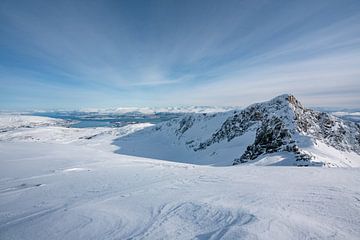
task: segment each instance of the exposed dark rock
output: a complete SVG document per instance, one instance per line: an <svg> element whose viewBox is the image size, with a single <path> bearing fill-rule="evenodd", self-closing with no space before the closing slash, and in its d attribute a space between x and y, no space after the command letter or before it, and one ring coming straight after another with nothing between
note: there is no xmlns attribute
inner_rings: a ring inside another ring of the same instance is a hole
<svg viewBox="0 0 360 240"><path fill-rule="evenodd" d="M193 124L195 119L194 118L193 116L186 116L188 117L184 117L179 123L179 127L176 131L176 134L181 136L183 134L190 128L191 128Z"/></svg>

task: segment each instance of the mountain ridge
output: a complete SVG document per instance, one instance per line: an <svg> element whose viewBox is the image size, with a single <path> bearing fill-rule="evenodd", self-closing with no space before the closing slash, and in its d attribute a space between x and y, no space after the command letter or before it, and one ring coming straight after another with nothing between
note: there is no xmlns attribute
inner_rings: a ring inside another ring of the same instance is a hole
<svg viewBox="0 0 360 240"><path fill-rule="evenodd" d="M151 139L149 148L157 154L137 149L132 152L139 152L144 156L148 156L168 160L174 158L189 162L186 158L198 158L195 162L219 164L215 161L224 161L224 165L233 165L255 163L261 158L276 154L285 155L293 159L288 164L297 166L354 165L345 155L349 154L358 158L360 153L360 124L344 120L330 114L316 111L306 108L292 94L283 94L265 102L251 104L245 109L213 114L187 114L180 118L171 120L139 133L141 137ZM324 148L329 148L327 152L335 151L337 156L344 155L345 162L341 161L341 165L335 162L322 159L317 152L325 151ZM166 155L161 153L161 148L173 149L173 157L170 150ZM124 146L119 152L131 153ZM132 135L126 140L131 142ZM156 146L155 141L162 142Z"/></svg>

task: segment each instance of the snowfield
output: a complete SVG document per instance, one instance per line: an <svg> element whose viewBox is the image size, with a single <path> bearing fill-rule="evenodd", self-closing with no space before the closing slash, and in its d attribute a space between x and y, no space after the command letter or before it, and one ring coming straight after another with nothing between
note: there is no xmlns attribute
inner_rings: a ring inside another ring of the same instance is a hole
<svg viewBox="0 0 360 240"><path fill-rule="evenodd" d="M44 117L31 116L13 115L0 115L0 144L3 142L31 142L54 143L64 144L83 145L90 147L97 147L103 150L115 150L118 148L111 145L114 138L119 138L135 132L142 129L152 126L154 124L146 123L141 123L128 125L120 128L103 127L91 128L67 128L68 122L63 120Z"/></svg>
<svg viewBox="0 0 360 240"><path fill-rule="evenodd" d="M17 116L17 121L9 120L1 126L0 143L0 239L183 239L360 239L360 168L278 167L246 165L219 167L165 161L113 153L120 148L112 143L116 140L150 126L150 124L137 124L119 128L92 128L80 129L68 128L61 123L53 124L52 119ZM10 116L0 118L5 122Z"/></svg>

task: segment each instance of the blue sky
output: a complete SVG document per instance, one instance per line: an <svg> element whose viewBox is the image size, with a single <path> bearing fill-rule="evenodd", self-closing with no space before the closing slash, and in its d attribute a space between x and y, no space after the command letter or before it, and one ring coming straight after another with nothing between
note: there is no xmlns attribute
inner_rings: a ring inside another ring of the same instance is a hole
<svg viewBox="0 0 360 240"><path fill-rule="evenodd" d="M356 108L360 107L360 0L338 0L294 1L288 0L198 1L105 1L72 1L34 1L0 0L0 109L47 109L56 108L75 109L93 107L202 105L233 106L244 106L255 101L261 101L283 93L292 93L307 105Z"/></svg>

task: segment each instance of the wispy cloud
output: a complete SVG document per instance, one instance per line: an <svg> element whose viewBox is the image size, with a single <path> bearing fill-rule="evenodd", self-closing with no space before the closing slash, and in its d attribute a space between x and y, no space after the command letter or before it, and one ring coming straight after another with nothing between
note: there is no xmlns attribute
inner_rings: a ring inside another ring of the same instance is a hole
<svg viewBox="0 0 360 240"><path fill-rule="evenodd" d="M0 83L6 86L0 90L2 97L0 107L12 106L17 107L22 106L31 107L57 105L71 108L68 98L75 99L80 106L89 107L93 104L105 107L124 104L131 105L199 104L204 105L243 105L286 92L297 94L307 105L338 105L358 107L360 100L356 91L360 90L360 55L360 3L356 0L290 1L249 0L220 2L216 1L139 1L62 1L58 2L40 1L13 1L3 0L0 5Z"/></svg>

